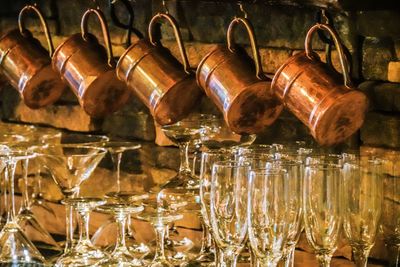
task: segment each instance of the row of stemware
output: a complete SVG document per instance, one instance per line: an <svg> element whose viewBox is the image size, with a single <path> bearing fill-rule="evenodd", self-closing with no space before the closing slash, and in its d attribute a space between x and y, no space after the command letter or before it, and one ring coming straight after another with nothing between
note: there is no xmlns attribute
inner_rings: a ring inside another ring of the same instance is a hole
<svg viewBox="0 0 400 267"><path fill-rule="evenodd" d="M371 156L360 156L346 153L342 155L326 154L320 155L313 153L305 155L303 149L293 149L289 152L278 146L268 146L262 145L249 150L242 149L243 154L227 150L206 152L202 155L201 184L201 193L203 217L217 247L220 262L218 266L235 266L237 258L248 242L251 253L254 257L253 266L276 266L281 259L286 266L293 266L294 249L304 227L309 244L313 249L321 266L329 266L331 258L337 247L342 227L352 249L357 266L366 266L369 253L374 244L381 216L385 219L381 228L386 242L395 248L399 247L389 240L395 240L396 222L398 208L392 202L389 208L383 198L383 183L394 178L384 178L382 174L393 175L398 158L387 161ZM396 186L384 189L389 192L398 192L398 182ZM393 255L393 266L396 266L396 256Z"/></svg>

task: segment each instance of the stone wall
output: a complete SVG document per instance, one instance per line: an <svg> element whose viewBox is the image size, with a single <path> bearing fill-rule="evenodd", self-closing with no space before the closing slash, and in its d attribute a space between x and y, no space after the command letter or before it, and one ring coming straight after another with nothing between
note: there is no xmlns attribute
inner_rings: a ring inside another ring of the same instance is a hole
<svg viewBox="0 0 400 267"><path fill-rule="evenodd" d="M356 148L360 146L384 153L389 149L400 149L400 26L400 11L383 9L367 11L345 11L337 9L330 10L334 25L352 56L352 76L358 87L368 95L370 100L370 108L364 126L342 146ZM137 183L144 189L162 183L173 175L178 165L178 154L175 148L161 148L153 144L171 144L165 142L146 107L134 96L121 110L103 119L95 119L88 116L81 108L76 98L70 91L66 91L60 101L49 107L37 110L31 110L21 102L17 91L5 82L1 83L1 114L4 121L11 121L42 124L72 131L105 133L142 142L144 148L140 155L141 162L145 164L141 171L151 178L147 180L142 176L127 178L128 182L136 179L148 181ZM310 5L306 7L266 5L262 0L245 7L256 31L264 71L271 76L285 60L295 53L304 48L304 40L306 32L315 21L315 14L319 9ZM191 67L195 68L204 55L217 44L224 43L227 26L231 18L240 13L236 4L195 1L178 1L172 0L167 2L169 10L179 21ZM88 6L94 7L93 1L67 0L43 0L37 2L45 13L56 47L70 35L79 31L80 17ZM286 110L276 123L258 135L257 142L266 143L295 140L311 140L307 128L297 119ZM145 35L148 23L154 13L162 10L161 1L137 0L132 2L135 12L134 27ZM17 14L26 1L3 1L0 11L0 35L17 26ZM114 53L117 58L125 49L126 33L111 22L107 0L99 0L100 7L106 14L110 28ZM162 43L179 59L178 49L173 37L172 29L166 25L161 28ZM204 95L196 109L201 112L220 113ZM36 19L31 19L28 24L33 34L45 44L43 35ZM324 59L324 45L315 37L313 46ZM249 48L246 35L241 30L236 34L238 42ZM100 28L94 19L90 24L90 30L101 39ZM117 3L117 14L123 21L127 21L126 11ZM384 251L375 252L376 258L388 258ZM337 54L333 53L333 64L338 67ZM133 35L132 42L136 39Z"/></svg>
<svg viewBox="0 0 400 267"><path fill-rule="evenodd" d="M352 75L359 87L370 96L371 108L363 128L348 141L347 146L369 145L396 148L399 144L397 133L400 123L395 113L399 111L400 99L397 95L400 79L400 30L396 26L400 21L399 11L384 10L374 11L348 11L332 10L333 22L353 58ZM50 107L32 111L19 101L17 92L5 84L2 89L2 109L3 119L7 120L40 123L70 130L88 132L109 132L123 137L151 141L156 138L156 131L151 115L134 95L126 106L116 113L99 120L91 118L80 108L74 95L68 91L59 102ZM254 26L260 50L264 71L272 75L287 58L303 48L305 35L308 29L315 21L316 7L270 6L261 3L245 6ZM194 1L168 1L169 10L179 21L191 65L194 69L203 56L217 44L225 42L225 32L230 19L241 12L235 4ZM73 0L69 1L43 0L38 3L47 17L56 47L70 35L79 30L80 17L88 6L94 7L91 2ZM310 138L307 130L290 112L285 112L277 122L259 135L257 142L306 139ZM135 12L134 27L144 34L151 15L163 9L158 1L138 0L133 4ZM5 2L0 14L0 34L4 33L10 29L16 27L18 11L26 1L18 0ZM110 19L107 1L97 1L106 14L110 27L114 53L117 58L125 49L126 32L115 26ZM179 58L177 47L170 26L162 26L162 42ZM204 96L198 106L198 111L218 113L214 105ZM35 36L44 41L37 20L31 19L28 24ZM127 20L127 15L122 6L117 4L117 14L123 22ZM246 35L240 29L236 40L246 46L248 42ZM90 29L100 38L100 28L93 18ZM319 40L314 40L314 46L322 57L324 46ZM335 52L333 56L334 65L338 66L337 56ZM383 133L386 138L379 138Z"/></svg>

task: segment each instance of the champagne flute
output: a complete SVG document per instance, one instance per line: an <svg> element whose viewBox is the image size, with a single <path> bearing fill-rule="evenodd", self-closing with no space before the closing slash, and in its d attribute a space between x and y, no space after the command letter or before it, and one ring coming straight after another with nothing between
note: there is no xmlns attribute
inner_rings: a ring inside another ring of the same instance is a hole
<svg viewBox="0 0 400 267"><path fill-rule="evenodd" d="M248 177L251 165L245 162L229 161L222 161L214 163L213 167L210 200L210 221L212 229L212 233L216 243L221 253L219 260L218 266L231 267L236 267L237 258L245 245L247 237L247 201L248 197L247 193L249 189L248 181Z"/></svg>
<svg viewBox="0 0 400 267"><path fill-rule="evenodd" d="M291 214L293 211L291 206L292 198L292 184L297 184L296 177L289 177L288 171L274 166L273 168L252 170L250 173L250 187L248 193L248 209L247 207L248 230L250 245L259 265L270 267L276 266L283 255L286 244L289 238L291 228L291 224L295 224L298 220L291 220ZM296 208L294 211L297 216L298 212Z"/></svg>
<svg viewBox="0 0 400 267"><path fill-rule="evenodd" d="M200 191L201 209L203 229L203 241L202 249L200 255L196 260L198 262L210 262L209 266L214 264L217 259L217 255L218 253L217 249L213 246L213 242L211 234L210 213L210 195L212 175L212 167L215 162L227 160L232 159L232 155L229 151L222 149L218 149L216 150L210 150L202 153L201 157L200 170Z"/></svg>
<svg viewBox="0 0 400 267"><path fill-rule="evenodd" d="M381 170L382 164L380 160L376 159L371 159L367 157L361 157L355 162L344 164L343 202L344 213L343 224L344 232L352 248L355 262L358 267L366 267L369 253L374 244L380 219L383 196L383 186L381 174Z"/></svg>
<svg viewBox="0 0 400 267"><path fill-rule="evenodd" d="M288 175L288 180L286 185L290 193L288 200L288 212L286 216L286 220L289 226L287 241L286 245L285 245L281 261L282 261L285 267L294 266L294 258L295 248L301 234L303 227L303 198L302 194L303 186L303 177L302 173L304 168L302 160L280 159L267 162L267 167L281 169L286 171Z"/></svg>
<svg viewBox="0 0 400 267"><path fill-rule="evenodd" d="M309 165L305 167L303 199L304 219L306 236L308 241L314 250L320 266L325 267L329 266L333 254L336 249L341 226L342 217L340 207L340 189L342 177L341 165L326 163L319 163L321 164Z"/></svg>

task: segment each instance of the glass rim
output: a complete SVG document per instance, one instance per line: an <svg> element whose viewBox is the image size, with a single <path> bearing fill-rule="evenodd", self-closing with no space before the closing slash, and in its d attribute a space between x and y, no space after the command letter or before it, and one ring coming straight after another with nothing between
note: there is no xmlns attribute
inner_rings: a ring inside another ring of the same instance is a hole
<svg viewBox="0 0 400 267"><path fill-rule="evenodd" d="M33 152L36 154L40 156L57 156L57 154L51 153L52 152L46 150L46 149L53 148L68 148L87 149L91 149L96 150L100 153L97 154L105 154L109 151L106 148L98 146L92 145L94 146L86 145L66 144L49 144L51 145L46 145L38 148L41 148L45 149L43 152ZM86 156L89 154L83 153L78 153L69 156L75 156L77 157L82 156Z"/></svg>
<svg viewBox="0 0 400 267"><path fill-rule="evenodd" d="M329 169L336 169L341 170L343 168L343 164L327 163L314 163L310 164L306 164L305 167L305 168L314 169L324 170Z"/></svg>
<svg viewBox="0 0 400 267"><path fill-rule="evenodd" d="M386 160L378 157L370 158L367 156L368 157L367 159L363 159L363 157L358 158L355 160L347 162L344 162L343 166L350 166L348 165L354 166L363 167L367 164L376 165L383 165L383 164Z"/></svg>
<svg viewBox="0 0 400 267"><path fill-rule="evenodd" d="M229 150L233 150L231 149L221 148L217 148L215 149L209 149L205 151L203 151L201 152L202 156L205 155L219 155L224 154L228 152L232 152Z"/></svg>
<svg viewBox="0 0 400 267"><path fill-rule="evenodd" d="M31 159L36 157L37 155L37 153L33 152L28 150L14 149L11 148L6 154L2 154L1 153L0 158L12 160L15 159L20 160L27 159Z"/></svg>
<svg viewBox="0 0 400 267"><path fill-rule="evenodd" d="M75 132L62 132L61 140L62 142L63 138L67 138L71 136L76 136L92 138L98 138L98 140L87 141L81 142L77 142L65 143L63 144L80 145L88 146L106 142L110 141L110 139L108 136L104 135L90 134Z"/></svg>
<svg viewBox="0 0 400 267"><path fill-rule="evenodd" d="M274 158L276 159L267 160L267 163L277 163L282 162L283 165L295 166L299 165L303 165L303 163L300 159L296 160L298 159L278 159Z"/></svg>
<svg viewBox="0 0 400 267"><path fill-rule="evenodd" d="M250 162L244 161L240 162L235 160L221 160L213 163L213 168L216 167L222 167L226 166L237 167L251 167L251 166Z"/></svg>
<svg viewBox="0 0 400 267"><path fill-rule="evenodd" d="M218 122L222 119L217 116L217 115L206 113L193 113L190 115L197 115L197 117L190 117L190 116L183 118L183 119L172 124L164 125L160 128L165 129L163 128L167 129L173 126L176 126L180 124L181 123L198 123L199 125L203 122L214 121L218 121Z"/></svg>
<svg viewBox="0 0 400 267"><path fill-rule="evenodd" d="M282 174L288 174L288 171L286 169L276 168L255 168L250 170L250 175L257 175L268 174L276 176Z"/></svg>

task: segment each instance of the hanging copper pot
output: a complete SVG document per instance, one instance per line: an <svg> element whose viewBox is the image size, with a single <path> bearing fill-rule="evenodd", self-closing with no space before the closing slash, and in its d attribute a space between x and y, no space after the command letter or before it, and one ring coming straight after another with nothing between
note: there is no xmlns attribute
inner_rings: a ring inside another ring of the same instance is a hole
<svg viewBox="0 0 400 267"><path fill-rule="evenodd" d="M177 22L171 15L164 13L158 13L151 20L148 28L149 40L143 39L132 45L121 56L117 65L117 74L118 78L126 83L129 87L150 110L157 123L161 125L172 124L182 119L189 114L191 110L197 102L201 94L201 90L197 85L190 67ZM164 19L170 23L173 28L176 39L182 59L183 66L170 52L160 44L155 42L153 34L155 22L159 19Z"/></svg>
<svg viewBox="0 0 400 267"><path fill-rule="evenodd" d="M115 62L113 56L109 32L104 15L100 10L94 9L88 9L84 14L81 21L81 33L74 34L58 47L54 53L52 62L53 68L59 72L64 80L68 83L70 87L78 98L81 106L90 116L97 117L102 117L117 110L128 101L130 94L124 83L117 79L115 71ZM95 36L88 32L88 19L91 14L95 14L99 20L101 26L106 49L100 44Z"/></svg>
<svg viewBox="0 0 400 267"><path fill-rule="evenodd" d="M272 83L272 88L274 92L295 116L303 122L310 130L312 135L319 144L328 146L340 143L356 132L362 125L368 104L367 97L361 92L355 89L351 84L348 64L344 55L342 45L336 32L329 26L325 24L316 24L308 31L305 42L305 52L297 54L290 58L279 68L274 77ZM321 61L317 54L312 49L312 36L318 30L323 30L329 33L332 37L339 55L342 70L344 79L344 85L340 74Z"/></svg>
<svg viewBox="0 0 400 267"><path fill-rule="evenodd" d="M20 11L18 20L19 28L12 30L0 38L0 72L19 92L25 104L32 109L43 107L51 104L58 100L62 94L65 87L58 75L51 69L51 57L54 50L53 45L47 24L40 10L35 6L27 5ZM37 39L33 37L30 31L25 28L24 19L28 11L34 11L39 18L46 37L49 51L44 48Z"/></svg>
<svg viewBox="0 0 400 267"><path fill-rule="evenodd" d="M260 58L253 28L250 22L245 18L238 18L232 19L227 32L227 47L221 45L206 55L199 65L197 71L197 82L217 106L223 114L227 125L235 132L240 134L245 133L256 133L264 129L264 127L272 124L281 113L283 106L270 90L271 81L264 75L260 61ZM233 40L233 33L235 26L241 23L244 25L249 35L253 54L254 62L242 51L235 44Z"/></svg>

